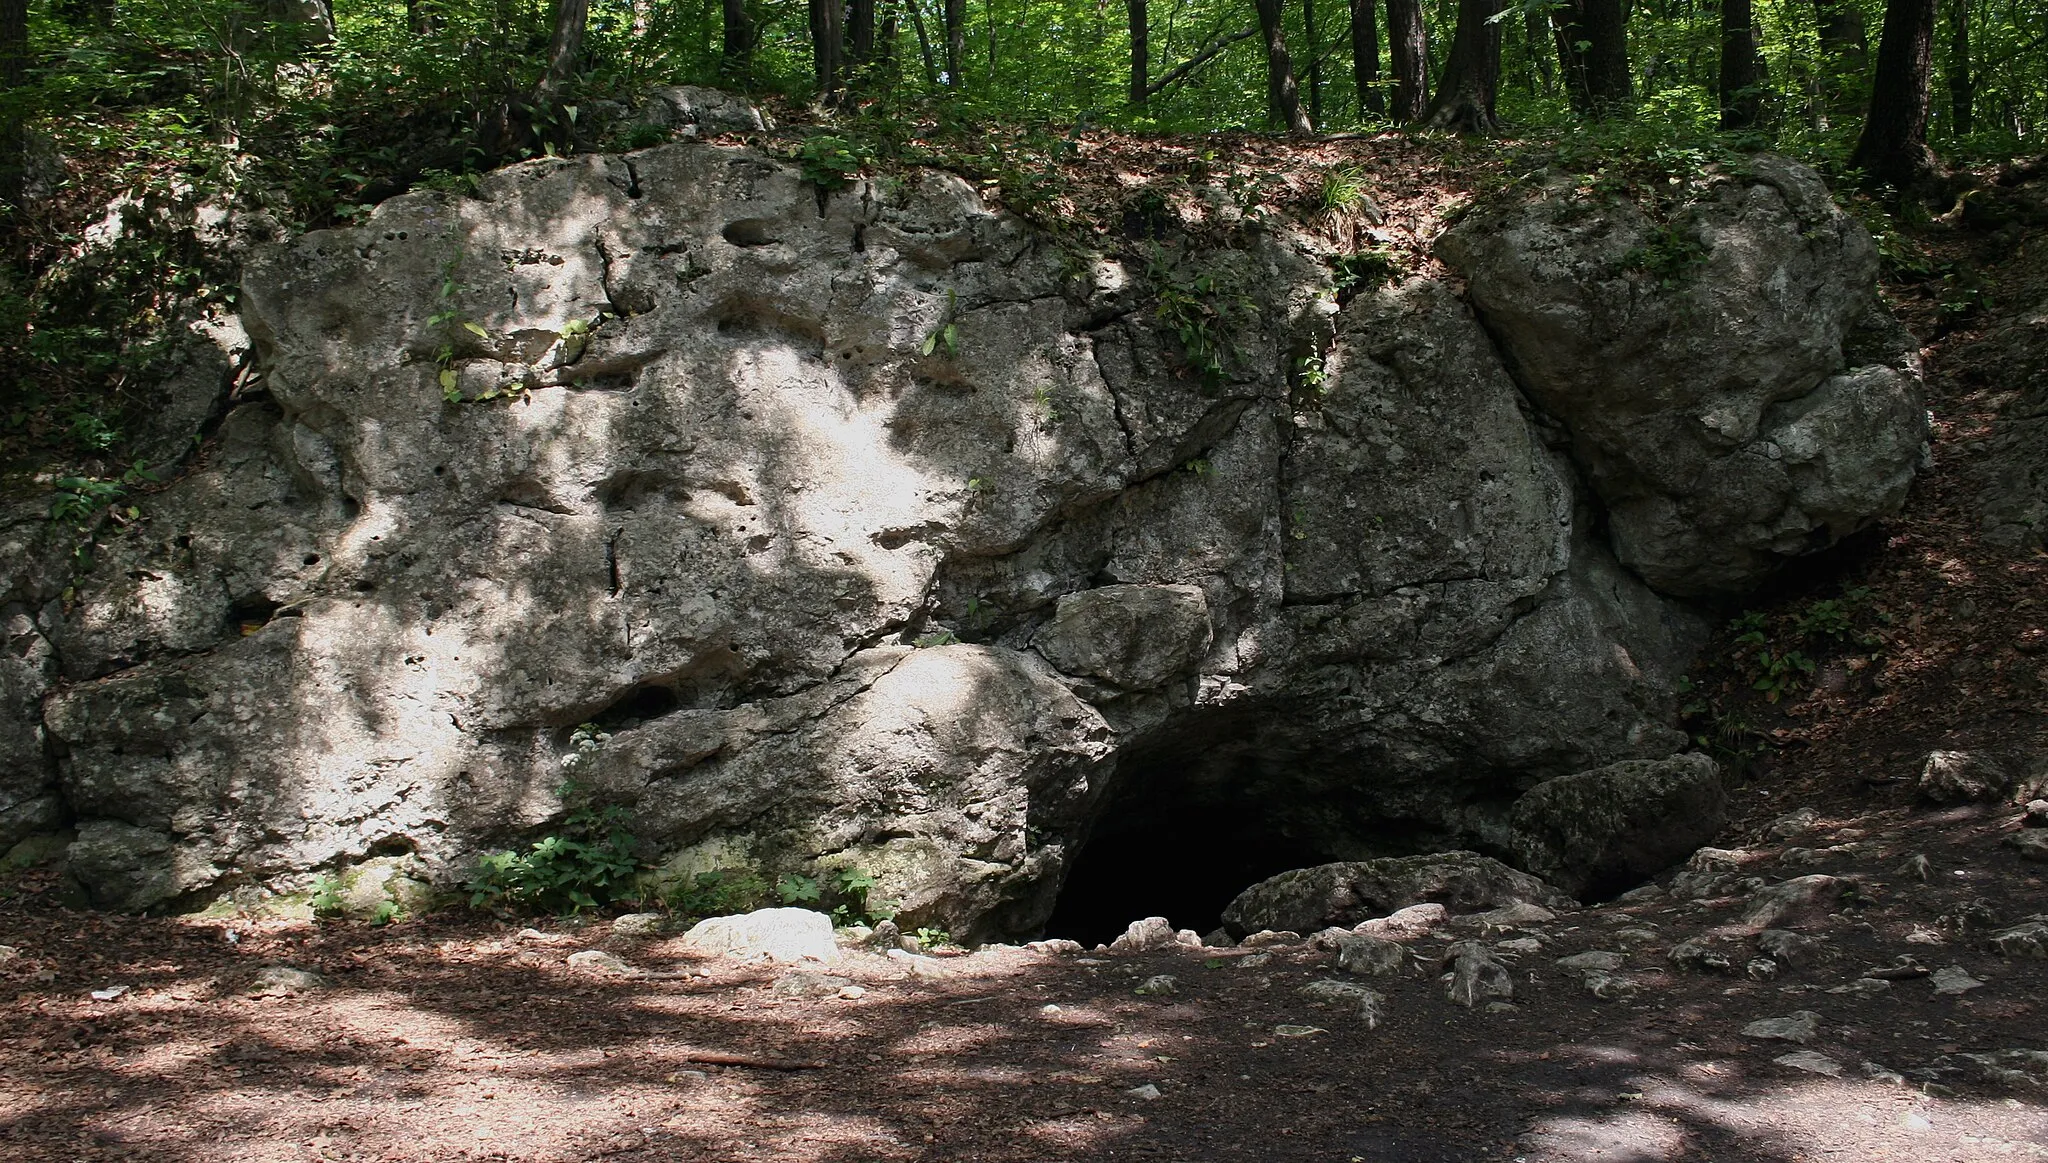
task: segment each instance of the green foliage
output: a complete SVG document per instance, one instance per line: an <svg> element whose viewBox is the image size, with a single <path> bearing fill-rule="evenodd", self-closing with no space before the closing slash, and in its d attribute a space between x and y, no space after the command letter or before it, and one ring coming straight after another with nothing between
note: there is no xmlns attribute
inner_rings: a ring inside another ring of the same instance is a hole
<svg viewBox="0 0 2048 1163"><path fill-rule="evenodd" d="M1340 302L1345 302L1359 293L1375 290L1400 278L1404 272L1398 256L1387 248L1374 248L1339 256L1332 262L1335 288Z"/></svg>
<svg viewBox="0 0 2048 1163"><path fill-rule="evenodd" d="M1255 308L1249 294L1230 276L1213 270L1187 269L1188 263L1174 260L1164 248L1155 244L1147 254L1146 275L1155 300L1154 316L1174 339L1187 369L1196 374L1206 388L1220 388L1237 353L1231 336L1253 324Z"/></svg>
<svg viewBox="0 0 2048 1163"><path fill-rule="evenodd" d="M1316 198L1316 209L1322 214L1342 214L1355 210L1367 202L1370 187L1366 172L1361 166L1344 165L1331 168L1324 173Z"/></svg>
<svg viewBox="0 0 2048 1163"><path fill-rule="evenodd" d="M757 908L769 893L769 885L749 872L721 869L699 873L685 881L664 885L656 895L664 907L687 919L744 912Z"/></svg>
<svg viewBox="0 0 2048 1163"><path fill-rule="evenodd" d="M1642 271L1652 276L1660 289L1671 290L1683 284L1695 270L1704 265L1708 257L1708 247L1695 236L1676 223L1667 223L1655 227L1646 240L1626 253L1622 261L1625 269Z"/></svg>
<svg viewBox="0 0 2048 1163"><path fill-rule="evenodd" d="M920 947L927 950L946 948L959 948L949 931L941 927L920 927L915 931L914 935Z"/></svg>
<svg viewBox="0 0 2048 1163"><path fill-rule="evenodd" d="M533 843L528 850L490 853L481 858L467 886L472 907L509 907L566 914L603 907L635 896L633 879L638 867L636 841L629 828L630 812L618 805L597 805L583 786L568 780L556 790L568 810L559 831Z"/></svg>
<svg viewBox="0 0 2048 1163"><path fill-rule="evenodd" d="M825 191L845 189L872 160L871 156L854 141L836 134L818 134L806 138L797 149L796 156L803 177Z"/></svg>
<svg viewBox="0 0 2048 1163"><path fill-rule="evenodd" d="M344 910L343 885L340 879L330 874L319 874L313 882L310 906L316 918L331 918L340 916Z"/></svg>

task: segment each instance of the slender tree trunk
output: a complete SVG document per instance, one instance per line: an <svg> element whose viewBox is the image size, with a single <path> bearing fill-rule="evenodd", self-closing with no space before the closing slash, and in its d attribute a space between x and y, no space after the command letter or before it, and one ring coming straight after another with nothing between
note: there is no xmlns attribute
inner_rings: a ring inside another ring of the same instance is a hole
<svg viewBox="0 0 2048 1163"><path fill-rule="evenodd" d="M25 84L28 59L27 10L26 0L0 0L0 96L8 95ZM27 142L26 129L19 119L10 117L0 125L0 203L18 207L24 194Z"/></svg>
<svg viewBox="0 0 2048 1163"><path fill-rule="evenodd" d="M1588 41L1583 29L1581 0L1561 0L1551 11L1552 27L1558 65L1572 109L1582 113L1590 111L1593 104L1591 92Z"/></svg>
<svg viewBox="0 0 2048 1163"><path fill-rule="evenodd" d="M1377 0L1350 0L1350 14L1354 81L1359 115L1384 115L1385 101L1379 87L1379 40L1376 18Z"/></svg>
<svg viewBox="0 0 2048 1163"><path fill-rule="evenodd" d="M723 21L722 67L730 75L744 74L750 66L757 35L756 26L748 11L746 0L721 0Z"/></svg>
<svg viewBox="0 0 2048 1163"><path fill-rule="evenodd" d="M575 73L580 61L589 12L589 0L556 0L555 16L547 69L539 89L545 103L551 105Z"/></svg>
<svg viewBox="0 0 2048 1163"><path fill-rule="evenodd" d="M1500 29L1492 18L1499 9L1500 0L1460 0L1458 20L1452 45L1434 100L1423 118L1426 127L1489 135L1499 130L1496 108L1500 54Z"/></svg>
<svg viewBox="0 0 2048 1163"><path fill-rule="evenodd" d="M1581 0L1581 21L1589 47L1586 53L1587 88L1591 111L1599 115L1607 115L1627 105L1632 97L1631 73L1627 39L1627 16L1623 0Z"/></svg>
<svg viewBox="0 0 2048 1163"><path fill-rule="evenodd" d="M907 0L907 4L918 43L928 89L936 89L939 85L938 70L933 47L922 12L922 0Z"/></svg>
<svg viewBox="0 0 2048 1163"><path fill-rule="evenodd" d="M1127 0L1127 17L1130 47L1129 103L1133 109L1142 110L1147 106L1149 78L1149 33L1147 0Z"/></svg>
<svg viewBox="0 0 2048 1163"><path fill-rule="evenodd" d="M856 75L870 63L875 53L876 19L876 0L845 0L846 35L845 40L845 61L847 72ZM857 76L852 76L849 81L857 81Z"/></svg>
<svg viewBox="0 0 2048 1163"><path fill-rule="evenodd" d="M964 45L966 17L964 0L944 0L943 11L945 38L945 53L947 81L949 86L957 90L964 89Z"/></svg>
<svg viewBox="0 0 2048 1163"><path fill-rule="evenodd" d="M1423 117L1429 105L1427 32L1420 0L1385 0L1388 41L1392 72L1395 82L1390 116L1397 123L1415 122Z"/></svg>
<svg viewBox="0 0 2048 1163"><path fill-rule="evenodd" d="M1719 80L1720 128L1725 131L1752 130L1761 124L1763 113L1763 69L1754 28L1752 0L1722 0L1720 72Z"/></svg>
<svg viewBox="0 0 2048 1163"><path fill-rule="evenodd" d="M1534 7L1524 8L1524 29L1530 56L1542 94L1549 95L1555 92L1555 67L1545 45L1546 40L1551 39L1540 12Z"/></svg>
<svg viewBox="0 0 2048 1163"><path fill-rule="evenodd" d="M1948 20L1950 36L1949 55L1944 78L1949 97L1952 132L1958 137L1968 135L1973 129L1975 79L1971 64L1970 11L1971 0L1949 0Z"/></svg>
<svg viewBox="0 0 2048 1163"><path fill-rule="evenodd" d="M1309 118L1312 125L1319 127L1324 123L1322 109L1322 66L1316 19L1315 0L1302 0L1305 47L1308 64Z"/></svg>
<svg viewBox="0 0 2048 1163"><path fill-rule="evenodd" d="M1831 118L1847 117L1856 112L1860 104L1859 89L1869 64L1868 38L1862 10L1854 0L1813 0L1820 53L1821 96L1824 109Z"/></svg>
<svg viewBox="0 0 2048 1163"><path fill-rule="evenodd" d="M845 15L844 0L808 0L808 18L814 67L815 89L818 95L829 102L835 99L842 89L845 45Z"/></svg>
<svg viewBox="0 0 2048 1163"><path fill-rule="evenodd" d="M1269 114L1292 134L1308 134L1314 131L1300 104L1298 86L1284 38L1284 0L1254 0L1267 53Z"/></svg>
<svg viewBox="0 0 2048 1163"><path fill-rule="evenodd" d="M1941 166L1925 140L1930 100L1930 84L1935 0L1888 0L1872 89L1871 103L1859 142L1850 160L1851 167L1862 169L1872 182L1892 184L1902 190L1941 173Z"/></svg>

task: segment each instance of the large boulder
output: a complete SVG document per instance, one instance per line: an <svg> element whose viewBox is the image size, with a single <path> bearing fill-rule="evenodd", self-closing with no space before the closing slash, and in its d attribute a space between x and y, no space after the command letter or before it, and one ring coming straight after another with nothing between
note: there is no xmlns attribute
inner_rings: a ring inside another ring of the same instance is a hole
<svg viewBox="0 0 2048 1163"><path fill-rule="evenodd" d="M1223 924L1235 937L1262 930L1313 932L1333 926L1346 928L1423 902L1442 904L1453 914L1473 913L1519 904L1559 907L1571 905L1569 899L1537 878L1472 851L1437 854L1333 863L1281 873L1248 888L1231 902L1223 914Z"/></svg>
<svg viewBox="0 0 2048 1163"><path fill-rule="evenodd" d="M311 874L399 856L439 885L460 881L480 853L549 835L573 801L621 805L663 875L867 872L906 924L941 924L965 940L1024 936L1043 925L1080 846L1144 824L1147 802L1207 806L1290 851L1359 856L1396 826L1418 846L1509 848L1508 803L1533 783L1682 748L1672 693L1705 623L1625 570L1601 538L1597 498L1527 407L1494 343L1448 281L1418 277L1333 306L1328 269L1280 237L1251 232L1228 248L1172 240L1143 263L1075 256L945 173L908 173L821 192L794 165L750 148L684 142L626 155L539 160L486 176L473 199L424 191L389 200L357 226L309 234L251 259L241 301L262 392L226 414L200 465L158 492L75 580L25 565L0 600L29 623L0 682L1 742L32 761L0 775L0 796L45 800L80 825L71 868L95 899L120 908L174 907L254 881L303 887ZM1205 367L1155 309L1163 295L1209 296L1232 341ZM1306 350L1323 354L1319 383L1297 374Z"/></svg>
<svg viewBox="0 0 2048 1163"><path fill-rule="evenodd" d="M1470 295L1536 404L1568 428L1572 451L1609 511L1613 544L1622 561L1663 592L1684 595L1738 592L1756 584L1787 558L1823 548L1898 508L1927 451L1928 429L1911 342L1875 299L1876 250L1866 231L1835 205L1817 174L1788 160L1765 155L1701 181L1673 204L1649 210L1623 198L1588 198L1561 174L1471 214L1441 239L1438 250L1468 281Z"/></svg>
<svg viewBox="0 0 2048 1163"><path fill-rule="evenodd" d="M1659 760L1631 760L1541 783L1518 799L1511 812L1511 846L1519 864L1574 897L1600 899L1641 883L1654 873L1679 862L1715 836L1726 823L1728 803L1717 764L1695 752Z"/></svg>

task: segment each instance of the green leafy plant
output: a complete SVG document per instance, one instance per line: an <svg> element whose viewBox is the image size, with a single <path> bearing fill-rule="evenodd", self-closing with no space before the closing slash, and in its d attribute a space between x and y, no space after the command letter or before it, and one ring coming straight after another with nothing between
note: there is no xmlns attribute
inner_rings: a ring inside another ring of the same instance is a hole
<svg viewBox="0 0 2048 1163"><path fill-rule="evenodd" d="M796 156L802 176L824 191L844 189L869 164L870 158L865 149L850 139L836 134L816 134L805 139L798 147Z"/></svg>
<svg viewBox="0 0 2048 1163"><path fill-rule="evenodd" d="M921 948L928 950L943 948L958 948L949 931L941 927L920 927L913 933Z"/></svg>
<svg viewBox="0 0 2048 1163"><path fill-rule="evenodd" d="M329 874L319 874L313 882L310 906L316 918L328 918L340 916L344 909L341 880Z"/></svg>
<svg viewBox="0 0 2048 1163"><path fill-rule="evenodd" d="M1368 175L1363 168L1355 165L1341 165L1325 171L1316 198L1316 209L1323 214L1338 214L1350 212L1367 202L1369 191Z"/></svg>
<svg viewBox="0 0 2048 1163"><path fill-rule="evenodd" d="M938 326L924 338L919 349L921 355L930 356L942 347L948 356L957 356L959 351L957 322L953 319L958 306L956 292L950 287L947 292L947 307Z"/></svg>
<svg viewBox="0 0 2048 1163"><path fill-rule="evenodd" d="M815 903L822 898L822 889L816 878L791 873L781 876L776 885L776 892L781 903L787 906Z"/></svg>
<svg viewBox="0 0 2048 1163"><path fill-rule="evenodd" d="M1155 245L1148 256L1147 275L1155 296L1154 316L1175 340L1186 365L1208 388L1220 387L1236 351L1231 335L1249 326L1254 309L1250 299L1228 275L1213 271L1184 272L1168 257L1164 249Z"/></svg>
<svg viewBox="0 0 2048 1163"><path fill-rule="evenodd" d="M1368 292L1391 283L1402 275L1403 269L1398 257L1393 251L1382 248L1374 248L1339 256L1332 262L1336 293L1340 303L1347 302L1361 292Z"/></svg>
<svg viewBox="0 0 2048 1163"><path fill-rule="evenodd" d="M768 894L770 886L750 872L719 869L700 873L681 881L668 884L658 891L657 898L664 907L687 919L749 911L756 907Z"/></svg>
<svg viewBox="0 0 2048 1163"><path fill-rule="evenodd" d="M1626 252L1622 261L1625 269L1642 271L1653 277L1660 289L1669 290L1680 286L1690 275L1707 261L1709 249L1703 242L1676 223L1667 223L1654 228L1644 242Z"/></svg>
<svg viewBox="0 0 2048 1163"><path fill-rule="evenodd" d="M597 805L585 788L571 780L558 787L557 794L569 809L560 831L533 843L527 851L504 851L483 855L467 885L472 907L503 906L568 914L601 907L635 896L633 881L637 868L636 841L628 825L631 815L620 805Z"/></svg>

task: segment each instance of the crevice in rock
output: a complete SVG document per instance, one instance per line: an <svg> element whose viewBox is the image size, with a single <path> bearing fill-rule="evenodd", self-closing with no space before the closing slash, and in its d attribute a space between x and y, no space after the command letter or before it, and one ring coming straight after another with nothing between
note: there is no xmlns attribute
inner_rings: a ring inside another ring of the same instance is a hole
<svg viewBox="0 0 2048 1163"><path fill-rule="evenodd" d="M649 681L636 684L608 705L585 720L609 731L624 730L664 716L682 708L684 701L673 684Z"/></svg>

